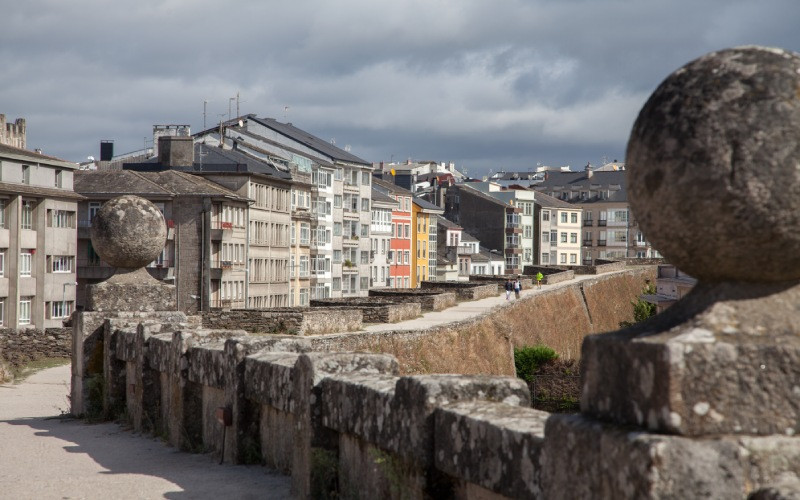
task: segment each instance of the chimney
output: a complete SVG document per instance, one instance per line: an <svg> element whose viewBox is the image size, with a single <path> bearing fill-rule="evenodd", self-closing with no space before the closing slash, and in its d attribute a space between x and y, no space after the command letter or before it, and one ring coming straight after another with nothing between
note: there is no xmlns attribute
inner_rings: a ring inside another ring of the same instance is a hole
<svg viewBox="0 0 800 500"><path fill-rule="evenodd" d="M113 157L114 141L108 140L101 140L100 145L100 161L111 161Z"/></svg>
<svg viewBox="0 0 800 500"><path fill-rule="evenodd" d="M586 176L587 174L587 179L591 179L593 175L593 174L590 163L587 162L587 164L585 168Z"/></svg>
<svg viewBox="0 0 800 500"><path fill-rule="evenodd" d="M189 136L173 136L162 136L158 137L158 160L161 165L168 168L177 167L191 167L194 162L193 139Z"/></svg>

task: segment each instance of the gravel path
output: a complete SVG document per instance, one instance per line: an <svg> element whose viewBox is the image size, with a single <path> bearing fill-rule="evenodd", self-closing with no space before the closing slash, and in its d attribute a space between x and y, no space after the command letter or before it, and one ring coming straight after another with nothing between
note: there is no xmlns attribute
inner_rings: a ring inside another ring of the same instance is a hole
<svg viewBox="0 0 800 500"><path fill-rule="evenodd" d="M69 407L67 399L70 366L66 365L41 371L18 385L0 385L0 499L98 499L167 498L172 499L289 498L290 478L256 466L219 465L211 456L178 452L157 439L127 431L115 423L91 424L58 416Z"/></svg>

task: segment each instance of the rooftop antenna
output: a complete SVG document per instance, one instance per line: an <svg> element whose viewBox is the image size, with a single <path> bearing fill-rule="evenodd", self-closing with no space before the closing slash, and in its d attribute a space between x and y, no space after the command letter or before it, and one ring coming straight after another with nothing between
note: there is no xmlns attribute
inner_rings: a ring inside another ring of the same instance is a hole
<svg viewBox="0 0 800 500"><path fill-rule="evenodd" d="M203 130L206 130L206 126L207 108L207 103L210 101L208 100L204 100L203 103Z"/></svg>
<svg viewBox="0 0 800 500"><path fill-rule="evenodd" d="M240 95L239 91L237 91L236 96L236 115L237 117L241 116L240 113L240 102L246 102L240 100Z"/></svg>
<svg viewBox="0 0 800 500"><path fill-rule="evenodd" d="M351 148L352 147L348 144L346 145L345 145L344 149L346 152L350 152Z"/></svg>
<svg viewBox="0 0 800 500"><path fill-rule="evenodd" d="M336 144L335 138L331 138L330 141L331 144L334 145Z"/></svg>
<svg viewBox="0 0 800 500"><path fill-rule="evenodd" d="M230 97L228 100L228 104L229 108L228 113L228 118L229 122L232 118L231 115L231 103L236 99L238 99L235 97Z"/></svg>
<svg viewBox="0 0 800 500"><path fill-rule="evenodd" d="M286 105L284 107L284 121L287 122L288 118L288 111L290 108L290 106Z"/></svg>

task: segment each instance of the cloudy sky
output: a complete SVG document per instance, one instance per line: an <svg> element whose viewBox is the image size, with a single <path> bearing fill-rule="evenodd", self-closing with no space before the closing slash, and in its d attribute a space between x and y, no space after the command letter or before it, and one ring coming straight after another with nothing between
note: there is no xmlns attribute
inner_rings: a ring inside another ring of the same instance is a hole
<svg viewBox="0 0 800 500"><path fill-rule="evenodd" d="M625 144L636 114L654 88L673 70L708 51L745 44L775 45L800 52L800 2L794 0L725 1L721 0L295 0L288 2L261 0L69 0L28 0L5 5L0 23L0 110L10 121L21 116L28 121L28 149L41 148L47 154L78 162L99 154L99 140L115 140L115 154L142 148L151 137L153 124L189 124L195 132L203 127L203 104L206 99L208 125L237 110L230 98L240 94L240 111L289 122L371 161L425 160L452 161L475 176L494 170L525 170L538 164L580 166L624 157Z"/></svg>

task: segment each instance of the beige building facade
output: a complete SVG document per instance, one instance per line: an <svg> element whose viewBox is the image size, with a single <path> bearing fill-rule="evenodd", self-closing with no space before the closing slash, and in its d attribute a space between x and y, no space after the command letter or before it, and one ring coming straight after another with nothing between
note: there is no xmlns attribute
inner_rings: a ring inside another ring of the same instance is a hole
<svg viewBox="0 0 800 500"><path fill-rule="evenodd" d="M73 174L77 164L7 145L0 145L0 324L7 328L36 328L61 327L75 308L77 203L81 197L73 192Z"/></svg>

